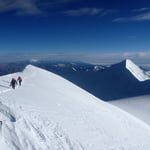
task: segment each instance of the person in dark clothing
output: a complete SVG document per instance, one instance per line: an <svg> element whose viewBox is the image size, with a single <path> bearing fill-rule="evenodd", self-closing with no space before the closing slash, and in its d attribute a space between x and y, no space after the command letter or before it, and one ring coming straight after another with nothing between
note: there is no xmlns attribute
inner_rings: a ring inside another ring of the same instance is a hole
<svg viewBox="0 0 150 150"><path fill-rule="evenodd" d="M23 79L19 76L17 80L18 82L19 80L19 84L21 87L22 80Z"/></svg>
<svg viewBox="0 0 150 150"><path fill-rule="evenodd" d="M17 82L15 78L12 78L11 82L10 83L10 87L11 85L14 90L15 88L15 87L17 84Z"/></svg>

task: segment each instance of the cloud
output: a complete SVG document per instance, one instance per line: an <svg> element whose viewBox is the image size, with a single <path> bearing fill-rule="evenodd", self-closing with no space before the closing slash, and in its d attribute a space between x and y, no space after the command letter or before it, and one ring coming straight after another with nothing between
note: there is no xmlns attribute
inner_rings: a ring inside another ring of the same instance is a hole
<svg viewBox="0 0 150 150"><path fill-rule="evenodd" d="M142 59L148 58L149 60L150 56L150 52L126 52L122 53L123 58L124 57L133 58L144 58Z"/></svg>
<svg viewBox="0 0 150 150"><path fill-rule="evenodd" d="M116 12L116 10L112 9L107 9L92 7L93 8L86 7L82 8L74 9L63 11L67 6L71 6L75 4L79 4L84 0L0 0L0 14L7 13L18 15L49 15L47 14L58 12L56 13L62 14L62 10L64 15L69 16L79 16L88 15L93 16L95 15L104 16L112 14Z"/></svg>
<svg viewBox="0 0 150 150"><path fill-rule="evenodd" d="M103 9L93 8L79 8L81 9L72 10L68 10L64 12L65 15L70 16L77 16L90 15L96 15L103 11Z"/></svg>
<svg viewBox="0 0 150 150"><path fill-rule="evenodd" d="M145 13L138 15L130 17L123 17L114 19L113 22L121 22L134 21L149 21L150 19L150 12L146 13Z"/></svg>
<svg viewBox="0 0 150 150"><path fill-rule="evenodd" d="M118 11L113 9L110 9L106 10L108 9L98 8L79 8L81 9L78 9L68 10L63 13L67 16L82 16L86 15L93 16L95 15L104 16L115 13Z"/></svg>
<svg viewBox="0 0 150 150"><path fill-rule="evenodd" d="M134 9L131 11L136 12L142 12L150 10L150 8L140 8L138 9Z"/></svg>
<svg viewBox="0 0 150 150"><path fill-rule="evenodd" d="M52 61L61 61L78 62L83 62L93 64L109 65L120 62L126 59L130 59L136 63L137 64L144 66L150 64L150 52L146 51L144 53L144 51L142 52L132 52L114 53L73 53L51 53L45 54L47 53L27 54L1 54L0 57L0 62L5 62L24 61L30 60L35 61L43 61L41 60L47 61L45 60Z"/></svg>
<svg viewBox="0 0 150 150"><path fill-rule="evenodd" d="M108 9L104 10L101 14L101 16L104 16L113 14L118 12L118 10L116 9Z"/></svg>
<svg viewBox="0 0 150 150"><path fill-rule="evenodd" d="M150 12L142 14L132 17L130 20L133 21L143 21L150 20Z"/></svg>
<svg viewBox="0 0 150 150"><path fill-rule="evenodd" d="M108 65L114 64L122 61L126 59L130 59L134 62L139 65L144 66L148 64L150 64L150 52L126 52L122 53L106 53L90 54L86 54L83 56L82 57L82 61L89 63L95 64ZM80 58L79 56L78 59Z"/></svg>
<svg viewBox="0 0 150 150"><path fill-rule="evenodd" d="M125 17L121 17L113 19L113 22L124 22L129 21L129 18Z"/></svg>
<svg viewBox="0 0 150 150"><path fill-rule="evenodd" d="M11 14L20 15L38 15L47 13L49 13L45 11L48 9L53 9L57 8L57 6L63 7L62 6L63 4L67 4L73 2L75 2L75 0L0 0L0 11L1 15L3 13L11 12Z"/></svg>
<svg viewBox="0 0 150 150"><path fill-rule="evenodd" d="M30 15L41 14L42 12L37 6L34 0L1 0L0 3L0 13L13 12L15 12L15 14L20 15Z"/></svg>
<svg viewBox="0 0 150 150"><path fill-rule="evenodd" d="M149 21L150 19L150 8L141 8L139 9L135 9L131 11L135 13L140 13L133 16L129 17L123 17L117 18L112 21L116 22L120 22L135 21Z"/></svg>

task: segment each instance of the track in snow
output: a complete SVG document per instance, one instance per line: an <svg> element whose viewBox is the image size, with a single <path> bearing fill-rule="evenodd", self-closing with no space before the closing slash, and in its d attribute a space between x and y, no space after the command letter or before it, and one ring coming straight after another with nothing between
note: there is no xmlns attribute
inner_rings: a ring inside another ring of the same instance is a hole
<svg viewBox="0 0 150 150"><path fill-rule="evenodd" d="M14 114L13 116L13 111L7 106L0 102L0 133L2 138L2 142L7 145L9 145L9 149L14 150L55 150L75 150L73 149L83 150L83 149L80 143L76 141L76 142L71 141L70 137L59 127L59 125L46 118L42 118L37 112L32 111L28 111L28 112L23 110L22 107L18 109L17 110L16 118Z"/></svg>

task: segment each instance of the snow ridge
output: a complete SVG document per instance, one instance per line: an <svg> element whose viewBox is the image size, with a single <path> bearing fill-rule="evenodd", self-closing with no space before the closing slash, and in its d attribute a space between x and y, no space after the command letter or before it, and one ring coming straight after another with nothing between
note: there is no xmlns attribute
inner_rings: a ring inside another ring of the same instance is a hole
<svg viewBox="0 0 150 150"><path fill-rule="evenodd" d="M23 72L0 77L0 81L6 81L1 83L6 85L0 87L0 91L5 91L8 87L8 81L13 77L21 76L24 79L21 87L18 86L15 90L10 89L4 92L0 92L1 101L0 106L0 145L5 150L93 150L113 150L111 149L120 150L149 150L150 146L150 127L146 124L138 119L120 109L98 99L92 95L59 76L45 70L29 65Z"/></svg>
<svg viewBox="0 0 150 150"><path fill-rule="evenodd" d="M139 67L130 60L128 58L126 61L126 69L127 69L140 81L142 81L149 80L150 78L146 73L147 72L145 72L141 69L139 68L141 67Z"/></svg>

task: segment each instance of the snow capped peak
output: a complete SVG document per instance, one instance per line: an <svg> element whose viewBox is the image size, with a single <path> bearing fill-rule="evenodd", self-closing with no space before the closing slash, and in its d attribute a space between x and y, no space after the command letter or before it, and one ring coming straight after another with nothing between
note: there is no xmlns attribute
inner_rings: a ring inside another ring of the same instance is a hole
<svg viewBox="0 0 150 150"><path fill-rule="evenodd" d="M25 69L39 69L39 68L33 65L30 64L26 66Z"/></svg>
<svg viewBox="0 0 150 150"><path fill-rule="evenodd" d="M129 59L127 59L125 60L126 64L127 65L135 65L133 61Z"/></svg>
<svg viewBox="0 0 150 150"><path fill-rule="evenodd" d="M137 79L140 81L142 81L149 80L150 78L142 69L131 61L132 60L126 59L125 63L126 61L126 69L128 69L136 78Z"/></svg>
<svg viewBox="0 0 150 150"><path fill-rule="evenodd" d="M35 72L39 72L39 73L44 71L45 72L51 73L50 72L43 69L30 64L26 66L23 72L27 72L31 73Z"/></svg>

